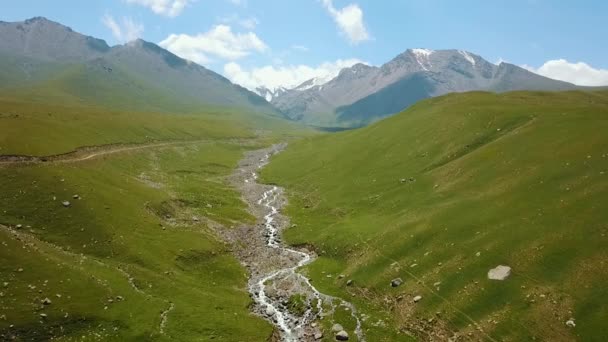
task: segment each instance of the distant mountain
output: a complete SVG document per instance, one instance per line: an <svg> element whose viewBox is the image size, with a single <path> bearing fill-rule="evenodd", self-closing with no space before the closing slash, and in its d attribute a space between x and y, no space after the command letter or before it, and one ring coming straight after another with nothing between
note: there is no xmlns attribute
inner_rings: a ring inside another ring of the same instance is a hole
<svg viewBox="0 0 608 342"><path fill-rule="evenodd" d="M272 98L271 103L290 118L312 124L348 126L362 125L403 110L419 100L452 92L461 92L479 90L500 92L516 90L565 90L578 88L572 84L543 77L511 64L503 63L497 66L470 52L459 50L447 50L409 49L384 65L377 67L360 64L341 70L338 76L321 86L310 86L292 89Z"/></svg>
<svg viewBox="0 0 608 342"><path fill-rule="evenodd" d="M266 87L262 86L255 88L254 92L260 96L266 99L266 101L270 102L276 97L280 96L284 93L288 91L288 89L283 87L279 87L275 89L270 89Z"/></svg>
<svg viewBox="0 0 608 342"><path fill-rule="evenodd" d="M30 88L50 85L78 98L104 105L124 109L155 110L173 112L196 110L202 106L225 106L272 113L278 113L270 104L258 95L232 83L226 78L195 63L183 59L152 43L140 40L112 47L108 46L105 41L80 34L65 26L40 17L20 22L8 23L0 21L0 88L23 86Z"/></svg>

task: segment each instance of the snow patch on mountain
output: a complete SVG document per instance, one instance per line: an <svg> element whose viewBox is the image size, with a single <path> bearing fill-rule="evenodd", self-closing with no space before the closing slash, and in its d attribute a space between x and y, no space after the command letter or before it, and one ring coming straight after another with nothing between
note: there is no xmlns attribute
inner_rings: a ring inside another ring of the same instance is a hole
<svg viewBox="0 0 608 342"><path fill-rule="evenodd" d="M418 49L412 49L411 51L419 65L421 66L423 70L428 71L431 66L432 68L432 64L430 62L430 57L434 52L434 50L416 48Z"/></svg>
<svg viewBox="0 0 608 342"><path fill-rule="evenodd" d="M475 66L476 62L474 58L468 52L463 50L459 50L458 52L468 61L470 62L472 66Z"/></svg>
<svg viewBox="0 0 608 342"><path fill-rule="evenodd" d="M253 92L266 99L267 102L271 102L276 97L281 95L287 91L289 89L287 89L283 87L279 87L272 89L270 89L262 86L254 89Z"/></svg>

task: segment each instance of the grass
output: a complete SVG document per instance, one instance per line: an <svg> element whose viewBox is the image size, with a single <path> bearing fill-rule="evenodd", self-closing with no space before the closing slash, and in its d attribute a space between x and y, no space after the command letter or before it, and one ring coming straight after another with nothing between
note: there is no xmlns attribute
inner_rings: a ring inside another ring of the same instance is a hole
<svg viewBox="0 0 608 342"><path fill-rule="evenodd" d="M286 187L291 200L286 212L298 227L287 230L285 237L290 244L312 244L321 257L307 269L322 291L348 298L373 317L363 325L371 336L378 330L368 322L385 316L392 331L399 330L425 340L431 332L449 334L454 331L488 340L569 340L600 341L606 338L608 262L608 135L608 92L533 92L453 94L423 101L400 114L363 129L309 138L291 144L286 151L276 156L263 172L263 180ZM512 266L512 276L505 281L489 281L486 276L488 270L500 264ZM389 286L390 279L402 277L405 283L396 289ZM343 279L324 277L322 272L348 275ZM565 321L575 318L576 328L566 328ZM424 299L415 305L411 299L421 294ZM345 287L348 279L354 279L353 287Z"/></svg>
<svg viewBox="0 0 608 342"><path fill-rule="evenodd" d="M236 223L253 221L236 192L224 183L223 177L230 174L245 149L237 144L208 142L151 150L124 153L79 163L0 169L0 186L3 190L0 196L0 223L14 228L20 223L19 239L6 230L0 230L1 249L0 280L9 284L0 289L0 337L16 336L24 340L42 340L55 336L65 340L79 339L106 340L264 340L271 334L272 326L250 313L245 271L232 256L227 245L220 241L203 219L207 217L228 227ZM163 312L173 306L168 314L161 334ZM64 200L72 201L71 207L65 208L60 204ZM53 302L45 306L40 302L47 297ZM149 208L164 208L163 215ZM82 199L72 199L76 193ZM200 223L192 217L201 217Z"/></svg>
<svg viewBox="0 0 608 342"><path fill-rule="evenodd" d="M43 156L70 152L79 147L121 143L126 144L173 140L193 140L244 139L261 138L273 141L280 139L288 139L294 136L311 134L312 131L280 119L257 113L245 113L236 109L224 108L201 108L195 113L174 115L154 112L132 112L121 111L79 103L74 99L62 93L60 97L46 103L13 97L0 92L0 154L6 155L13 154Z"/></svg>
<svg viewBox="0 0 608 342"><path fill-rule="evenodd" d="M107 148L111 145L177 141L185 143L122 152L73 163L50 163L26 166L6 165L0 168L0 285L0 339L35 340L187 340L262 341L272 334L272 325L250 313L251 302L246 287L247 275L214 229L253 221L238 193L225 180L246 150L266 146L273 142L313 133L309 130L271 114L245 111L239 108L205 106L167 94L153 93L136 79L126 79L124 87L114 87L112 83L101 78L92 81L77 67L51 73L34 81L0 89L0 155L48 156L66 153L85 147ZM65 209L60 202L71 201L71 206ZM144 94L128 93L139 88ZM51 305L44 304L45 297L51 300Z"/></svg>
<svg viewBox="0 0 608 342"><path fill-rule="evenodd" d="M263 341L272 334L272 325L250 313L251 302L246 288L247 274L215 231L220 223L226 230L237 224L253 221L238 193L225 180L246 150L313 133L310 129L291 123L272 113L249 111L238 108L202 105L199 100L178 96L131 76L116 79L87 71L85 66L68 66L41 68L32 80L15 79L0 90L0 155L51 156L91 146L103 151L113 145L176 141L185 143L122 152L73 163L46 163L26 166L0 165L0 339L35 340L92 340L151 341L176 340ZM71 206L65 209L60 202L71 201ZM0 70L5 75L12 76L11 70Z"/></svg>

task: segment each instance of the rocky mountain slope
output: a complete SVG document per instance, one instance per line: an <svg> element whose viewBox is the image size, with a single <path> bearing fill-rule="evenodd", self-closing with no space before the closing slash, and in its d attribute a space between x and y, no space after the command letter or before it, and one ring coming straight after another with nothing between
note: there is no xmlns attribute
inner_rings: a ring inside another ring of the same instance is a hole
<svg viewBox="0 0 608 342"><path fill-rule="evenodd" d="M564 90L577 88L572 84L550 79L530 72L517 66L506 63L495 65L472 53L460 50L447 50L409 49L380 67L358 64L342 70L337 77L326 83L302 89L293 89L273 98L271 102L286 115L293 119L315 124L359 125L368 123L397 112L422 99L442 95L447 93L480 90L501 92L515 90Z"/></svg>
<svg viewBox="0 0 608 342"><path fill-rule="evenodd" d="M123 109L147 109L165 111L190 111L203 106L221 106L276 113L275 109L258 95L232 83L226 78L197 64L187 61L152 43L140 40L112 47L108 46L105 41L80 34L63 25L39 17L20 22L0 22L0 88L20 86L30 88L43 84L59 88L74 96L106 105Z"/></svg>

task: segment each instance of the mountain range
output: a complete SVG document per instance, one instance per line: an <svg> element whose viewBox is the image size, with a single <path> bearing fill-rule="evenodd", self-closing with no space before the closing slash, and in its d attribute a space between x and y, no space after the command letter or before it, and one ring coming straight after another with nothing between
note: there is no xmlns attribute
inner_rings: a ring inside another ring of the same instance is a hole
<svg viewBox="0 0 608 342"><path fill-rule="evenodd" d="M38 16L22 22L0 22L0 88L11 88L18 87L32 89L39 87L56 88L79 99L102 105L110 105L114 108L175 112L194 111L204 106L232 107L278 114L275 108L258 95L240 86L234 84L224 77L197 64L181 58L155 44L140 39L121 45L110 47L105 41L80 34L65 26Z"/></svg>
<svg viewBox="0 0 608 342"><path fill-rule="evenodd" d="M310 80L295 88L287 90L283 89L272 96L271 103L291 119L319 125L335 124L346 126L363 125L403 110L421 99L437 96L452 92L481 91L503 92L517 90L566 90L579 88L572 84L543 77L515 65L503 62L498 65L489 62L477 55L463 50L448 50L410 49L380 67L358 64L341 70L338 76L325 83L315 84Z"/></svg>
<svg viewBox="0 0 608 342"><path fill-rule="evenodd" d="M572 84L543 77L515 65L506 63L494 64L473 53L461 50L409 49L379 67L359 63L328 77L311 79L291 89L281 87L272 90L261 86L251 91L232 83L224 77L196 63L183 59L153 43L139 39L125 44L111 47L103 40L83 35L65 26L41 17L37 17L21 22L0 22L0 89L19 88L31 91L41 87L72 96L80 100L119 109L170 112L191 112L207 106L240 108L249 111L262 112L315 126L336 127L353 127L362 126L405 109L420 100L453 92L480 91L502 92L516 90L565 90L581 88Z"/></svg>

